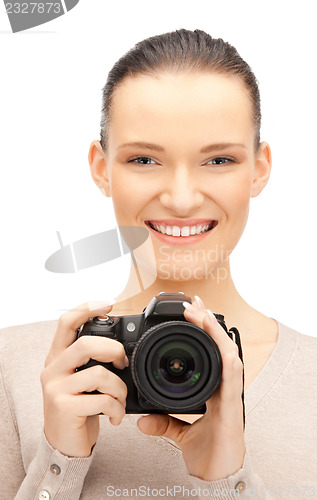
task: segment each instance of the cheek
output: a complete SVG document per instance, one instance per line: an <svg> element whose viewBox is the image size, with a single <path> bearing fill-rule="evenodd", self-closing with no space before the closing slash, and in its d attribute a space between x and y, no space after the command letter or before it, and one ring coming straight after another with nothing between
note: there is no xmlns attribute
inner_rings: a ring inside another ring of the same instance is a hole
<svg viewBox="0 0 317 500"><path fill-rule="evenodd" d="M222 229L218 234L216 244L223 245L229 254L235 248L243 233L247 222L249 211L250 199L252 180L249 169L242 169L237 172L228 174L227 178L217 185L217 203L221 209L223 217Z"/></svg>
<svg viewBox="0 0 317 500"><path fill-rule="evenodd" d="M145 200L146 191L140 183L135 175L129 175L126 170L122 170L118 168L114 168L111 177L111 195L113 204L117 217L124 218L134 217L138 212Z"/></svg>
<svg viewBox="0 0 317 500"><path fill-rule="evenodd" d="M244 219L248 215L252 181L250 173L248 170L244 169L232 175L228 175L224 182L219 182L216 190L218 202L225 213L228 220Z"/></svg>

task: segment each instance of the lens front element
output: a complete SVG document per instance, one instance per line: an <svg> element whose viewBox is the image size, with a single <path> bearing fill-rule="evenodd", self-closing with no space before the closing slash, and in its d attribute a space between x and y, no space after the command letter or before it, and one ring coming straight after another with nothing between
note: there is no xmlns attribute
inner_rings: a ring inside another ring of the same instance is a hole
<svg viewBox="0 0 317 500"><path fill-rule="evenodd" d="M189 410L198 407L206 402L220 384L222 369L221 355L215 342L204 330L186 321L168 321L152 327L141 336L134 351L132 359L131 370L134 382L141 395L148 401L156 407L172 410Z"/></svg>
<svg viewBox="0 0 317 500"><path fill-rule="evenodd" d="M148 378L154 390L163 395L168 397L183 398L194 394L198 391L209 372L208 365L208 359L201 346L195 338L191 339L187 335L177 334L169 337L169 340L165 339L161 339L154 345L149 354L146 366Z"/></svg>

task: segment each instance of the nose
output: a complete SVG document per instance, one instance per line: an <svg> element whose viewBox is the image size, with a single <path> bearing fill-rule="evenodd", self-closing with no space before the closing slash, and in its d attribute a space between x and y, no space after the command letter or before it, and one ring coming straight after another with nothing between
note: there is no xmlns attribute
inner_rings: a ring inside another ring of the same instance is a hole
<svg viewBox="0 0 317 500"><path fill-rule="evenodd" d="M164 181L165 185L163 187L160 197L160 201L163 206L171 211L175 215L181 217L192 216L197 209L201 206L204 201L203 193L200 190L198 184L197 176L187 168L181 165L179 168L175 168Z"/></svg>

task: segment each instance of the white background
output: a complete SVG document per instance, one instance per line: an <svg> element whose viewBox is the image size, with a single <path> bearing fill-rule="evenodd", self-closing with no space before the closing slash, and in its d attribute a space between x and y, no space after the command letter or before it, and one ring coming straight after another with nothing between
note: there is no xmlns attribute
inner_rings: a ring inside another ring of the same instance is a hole
<svg viewBox="0 0 317 500"><path fill-rule="evenodd" d="M101 300L120 293L127 278L129 257L74 274L66 275L49 273L44 267L45 260L60 247L55 231L60 231L64 244L115 227L115 220L111 200L102 196L91 179L87 157L90 141L99 138L101 91L109 71L118 58L139 41L149 36L183 28L204 30L233 44L255 72L260 85L263 118L262 139L270 143L273 154L273 170L269 184L260 196L252 201L248 226L231 259L234 282L244 299L262 312L306 334L317 336L315 286L317 277L315 232L317 168L316 151L317 74L316 67L316 1L264 1L162 0L158 2L134 1L81 0L74 9L60 18L26 32L12 34L2 1L0 7L0 45L1 63L0 96L0 198L1 236L0 257L0 327L56 318L64 311L86 300Z"/></svg>

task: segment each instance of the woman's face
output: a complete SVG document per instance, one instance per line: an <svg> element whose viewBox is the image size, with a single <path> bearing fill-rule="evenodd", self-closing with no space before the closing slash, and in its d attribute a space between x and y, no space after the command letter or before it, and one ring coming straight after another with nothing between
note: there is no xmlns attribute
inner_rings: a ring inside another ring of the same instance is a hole
<svg viewBox="0 0 317 500"><path fill-rule="evenodd" d="M185 73L179 74L163 73L153 77L146 76L128 77L118 86L114 95L107 151L104 155L104 169L92 170L95 183L102 184L108 196L112 198L118 225L147 227L150 231L159 276L164 279L199 279L211 277L211 273L225 261L242 235L248 216L250 197L255 196L261 191L268 179L270 168L270 151L267 143L261 143L259 151L255 153L251 102L243 83L235 77L209 73ZM199 225L207 232L194 235Z"/></svg>

